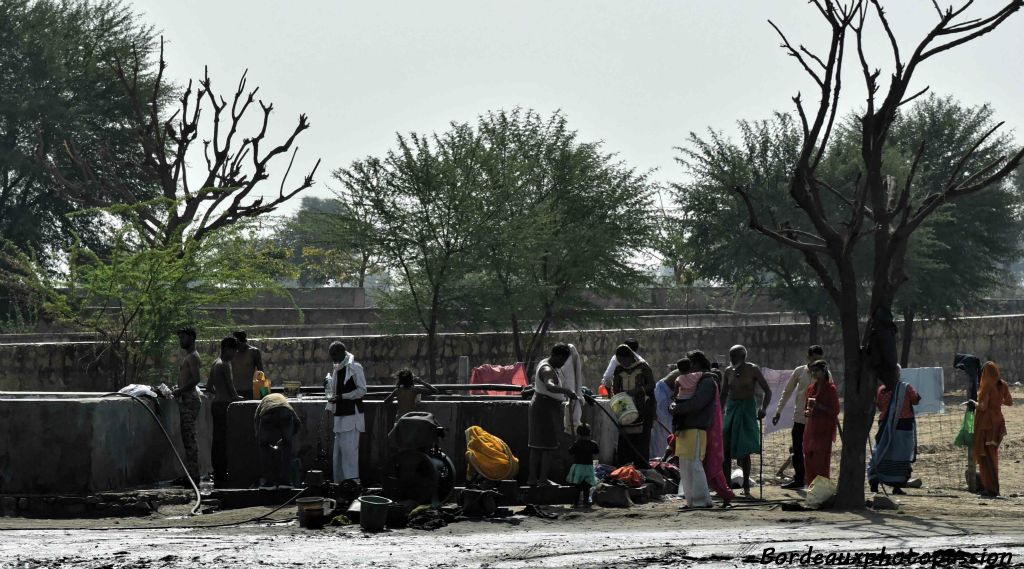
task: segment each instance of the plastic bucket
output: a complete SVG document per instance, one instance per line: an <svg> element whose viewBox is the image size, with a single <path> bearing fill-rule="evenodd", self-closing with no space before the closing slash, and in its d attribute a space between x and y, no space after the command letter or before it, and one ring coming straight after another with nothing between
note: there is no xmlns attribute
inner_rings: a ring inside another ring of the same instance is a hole
<svg viewBox="0 0 1024 569"><path fill-rule="evenodd" d="M284 381L283 384L284 390L286 397L291 398L297 397L300 391L301 387L301 382L297 381Z"/></svg>
<svg viewBox="0 0 1024 569"><path fill-rule="evenodd" d="M388 517L388 513L392 502L390 499L380 496L362 496L358 498L360 505L360 524L363 530L373 532L384 530Z"/></svg>
<svg viewBox="0 0 1024 569"><path fill-rule="evenodd" d="M610 405L612 414L616 419L620 425L630 425L636 422L639 417L639 413L631 396L624 392L615 395L611 398Z"/></svg>
<svg viewBox="0 0 1024 569"><path fill-rule="evenodd" d="M298 519L300 527L310 529L321 529L325 524L326 519L325 504L329 504L329 509L332 510L336 508L336 502L332 499L326 499L322 497L309 497L296 500Z"/></svg>

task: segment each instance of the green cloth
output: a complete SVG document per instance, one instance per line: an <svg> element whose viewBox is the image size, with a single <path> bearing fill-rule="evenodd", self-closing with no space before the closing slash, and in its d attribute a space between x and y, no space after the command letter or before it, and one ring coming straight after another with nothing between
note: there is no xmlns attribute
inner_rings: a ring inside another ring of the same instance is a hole
<svg viewBox="0 0 1024 569"><path fill-rule="evenodd" d="M761 450L759 425L757 417L758 411L757 404L754 398L740 400L728 399L723 425L723 431L725 438L725 442L730 450L729 454L733 457L738 457L750 454L760 454Z"/></svg>

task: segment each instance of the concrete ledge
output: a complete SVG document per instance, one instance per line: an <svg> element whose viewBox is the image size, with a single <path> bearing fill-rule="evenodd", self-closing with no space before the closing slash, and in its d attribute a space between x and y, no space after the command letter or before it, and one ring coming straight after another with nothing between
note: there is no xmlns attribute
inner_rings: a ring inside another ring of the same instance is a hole
<svg viewBox="0 0 1024 569"><path fill-rule="evenodd" d="M100 394L84 397L18 397L6 392L0 399L0 488L0 494L83 494L136 487L179 478L182 473L160 429L149 414L130 398L99 398ZM150 403L183 457L177 402L162 400L158 408ZM210 472L211 416L209 403L202 407L199 426L201 471Z"/></svg>
<svg viewBox="0 0 1024 569"><path fill-rule="evenodd" d="M418 410L430 412L447 431L441 442L441 450L451 458L455 466L457 483L464 482L466 473L465 446L465 430L471 426L479 426L506 442L520 461L519 482L527 480L529 466L528 431L528 401L489 401L485 399L473 401L428 401L420 403ZM258 482L260 468L253 423L257 401L232 403L228 410L228 483L230 487L247 488ZM332 471L333 418L325 410L325 399L319 398L290 401L303 424L298 441L298 454L303 470L320 469L330 479ZM360 476L364 485L381 485L392 466L386 437L395 420L396 406L375 401L365 401L366 429L360 440ZM592 426L594 438L601 450L600 460L607 464L613 460L619 432L607 417L594 407L584 406L584 420ZM568 471L571 459L567 449L575 438L563 433L560 438L561 451L555 453L551 474L552 480L561 482Z"/></svg>

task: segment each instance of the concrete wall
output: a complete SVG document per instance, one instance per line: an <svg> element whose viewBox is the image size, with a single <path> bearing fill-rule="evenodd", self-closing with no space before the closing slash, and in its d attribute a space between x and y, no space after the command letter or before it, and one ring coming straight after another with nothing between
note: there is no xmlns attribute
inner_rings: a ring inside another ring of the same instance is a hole
<svg viewBox="0 0 1024 569"><path fill-rule="evenodd" d="M642 353L659 373L690 349L700 348L724 362L728 347L740 342L748 347L752 361L771 368L788 369L804 361L808 339L807 324L695 328L663 328L592 331L556 332L549 334L548 343L563 341L575 343L583 356L585 379L595 386L616 346L627 336L639 338ZM949 371L955 351L972 351L980 357L997 360L1007 377L1019 377L1024 371L1024 315L963 318L952 323L923 321L916 329L911 358L911 367L944 367ZM0 345L0 389L43 391L99 391L115 389L101 370L87 372L84 365L94 345L87 343ZM332 338L279 338L255 342L264 350L264 359L272 381L298 380L307 385L319 385L329 370L327 348ZM425 335L341 337L362 363L371 382L390 382L389 376L406 365L424 374L427 368ZM510 333L441 334L439 349L445 382L455 380L459 355L468 356L472 367L487 363L511 363L514 359ZM840 345L835 327L822 327L820 341L826 348L835 372L842 374ZM201 342L204 373L215 354L214 342Z"/></svg>
<svg viewBox="0 0 1024 569"><path fill-rule="evenodd" d="M440 448L455 462L457 481L464 481L466 468L465 451L465 430L471 426L479 426L506 442L521 462L519 480L525 481L530 467L527 435L529 401L423 401L417 409L433 413L436 419L447 431ZM228 415L228 466L229 484L234 487L248 487L257 482L260 475L260 467L253 425L253 418L258 402L251 401L230 404ZM325 399L292 400L292 404L304 425L298 437L298 455L304 470L319 469L330 475L332 468L331 462L333 417L324 410ZM360 475L364 484L379 484L390 470L387 436L395 420L396 406L376 401L366 401L366 430L360 439ZM618 433L606 415L593 407L584 407L584 420L592 425L595 439L601 449L600 459L604 464L613 462ZM562 481L572 461L567 450L573 439L564 433L560 440L562 451L555 453L551 472L552 480Z"/></svg>
<svg viewBox="0 0 1024 569"><path fill-rule="evenodd" d="M0 494L70 493L80 494L128 488L176 479L183 474L164 437L152 417L133 400L121 398L99 398L99 394L76 394L72 397L52 397L46 394L0 393ZM178 450L182 454L177 403L163 400L156 411ZM199 422L201 471L210 472L211 417L209 405L204 405Z"/></svg>

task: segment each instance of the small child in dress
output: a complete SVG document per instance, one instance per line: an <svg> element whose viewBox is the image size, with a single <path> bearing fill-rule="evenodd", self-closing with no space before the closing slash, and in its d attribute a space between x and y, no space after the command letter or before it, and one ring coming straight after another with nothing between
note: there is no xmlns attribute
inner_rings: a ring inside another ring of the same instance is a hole
<svg viewBox="0 0 1024 569"><path fill-rule="evenodd" d="M591 427L585 423L578 426L576 430L577 438L569 450L573 457L573 463L567 477L567 483L576 486L579 491L579 496L575 502L573 507L583 506L588 507L592 505L590 489L598 483L593 462L599 451L599 447L591 438Z"/></svg>

